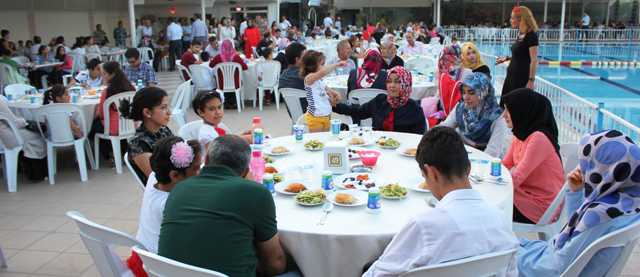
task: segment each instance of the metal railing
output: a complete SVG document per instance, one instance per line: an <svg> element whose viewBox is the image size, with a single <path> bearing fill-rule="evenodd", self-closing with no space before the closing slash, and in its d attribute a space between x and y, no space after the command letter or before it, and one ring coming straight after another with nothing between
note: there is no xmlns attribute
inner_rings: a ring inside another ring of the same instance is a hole
<svg viewBox="0 0 640 277"><path fill-rule="evenodd" d="M557 122L559 130L559 139L560 143L575 143L579 141L582 136L586 134L608 129L616 129L624 133L635 141L640 140L640 128L636 126L605 108L604 103L595 104L537 75L535 83L535 90L539 93L545 95L551 102L553 106L553 112ZM502 85L506 76L506 65L495 65L496 56L481 53L482 59L490 68L497 95L501 95Z"/></svg>
<svg viewBox="0 0 640 277"><path fill-rule="evenodd" d="M640 41L640 28L624 29L605 29L596 28L592 29L564 29L564 41L615 41L619 42ZM456 36L460 41L512 41L516 39L518 34L518 30L509 28L483 27L474 27L472 28L443 28L443 35L450 37ZM538 33L539 40L544 41L560 41L560 29L540 29Z"/></svg>

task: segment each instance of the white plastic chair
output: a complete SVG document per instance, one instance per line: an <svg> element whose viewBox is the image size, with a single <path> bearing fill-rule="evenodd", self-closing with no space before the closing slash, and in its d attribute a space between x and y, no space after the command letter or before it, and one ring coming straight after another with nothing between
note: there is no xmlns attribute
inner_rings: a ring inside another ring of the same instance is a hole
<svg viewBox="0 0 640 277"><path fill-rule="evenodd" d="M562 158L563 165L565 176L575 169L579 163L579 145L574 143L564 144L560 145L560 154Z"/></svg>
<svg viewBox="0 0 640 277"><path fill-rule="evenodd" d="M280 88L279 90L280 94L284 97L285 103L288 109L291 116L292 120L296 120L302 116L306 112L302 108L300 101L301 98L306 98L306 91L298 89L292 88Z"/></svg>
<svg viewBox="0 0 640 277"><path fill-rule="evenodd" d="M258 71L262 73L261 80L258 84L258 96L259 108L261 112L263 109L263 101L265 89L271 91L275 94L276 100L276 106L279 111L279 102L280 96L278 90L278 85L281 68L281 64L277 61L265 61L260 63L256 66ZM253 107L256 108L256 100L254 99L253 103Z"/></svg>
<svg viewBox="0 0 640 277"><path fill-rule="evenodd" d="M553 201L536 224L532 224L513 222L512 228L514 232L525 233L537 233L539 238L542 240L547 240L559 233L565 223L566 215L566 209L562 206L566 192L568 188L568 184L565 183L558 193ZM561 211L557 212L560 207ZM558 215L557 218L554 216Z"/></svg>
<svg viewBox="0 0 640 277"><path fill-rule="evenodd" d="M132 250L141 258L145 272L151 277L169 277L173 276L190 277L227 277L229 276L215 271L189 265L170 259L158 255L141 249L137 247L133 247Z"/></svg>
<svg viewBox="0 0 640 277"><path fill-rule="evenodd" d="M96 266L102 277L115 277L134 276L127 266L112 249L114 246L137 247L141 249L146 249L142 244L132 237L122 232L103 226L91 221L77 211L69 211L65 214L73 220L78 226L83 243L92 257Z"/></svg>
<svg viewBox="0 0 640 277"><path fill-rule="evenodd" d="M348 93L348 99L349 103L362 105L370 101L380 94L387 94L387 92L383 90L377 89L355 89ZM372 126L372 119L361 120L360 126Z"/></svg>
<svg viewBox="0 0 640 277"><path fill-rule="evenodd" d="M177 61L176 62L176 66L178 69L178 74L180 78L183 82L187 81L184 76L186 74L189 78L190 81L192 79L191 72L185 67Z"/></svg>
<svg viewBox="0 0 640 277"><path fill-rule="evenodd" d="M8 150L0 139L0 154L4 154L4 166L8 192L17 192L18 161L19 153L21 152L24 144L24 142L16 126L9 118L4 115L0 114L0 121L4 121L7 123L13 134L16 138L17 144L14 148Z"/></svg>
<svg viewBox="0 0 640 277"><path fill-rule="evenodd" d="M136 172L132 166L129 159L128 158L128 153L125 153L125 154L123 157L125 163L130 172L134 177L137 183L143 192L144 192L145 188L145 185Z"/></svg>
<svg viewBox="0 0 640 277"><path fill-rule="evenodd" d="M103 107L104 123L104 133L96 133L94 140L94 145L95 165L97 170L99 167L99 140L101 139L110 140L112 145L117 174L122 174L122 160L120 142L121 140L125 140L135 135L135 129L133 120L122 117L119 110L117 111L119 118L118 135L114 136L110 135L110 115L112 111L109 107L113 105L119 106L120 101L125 100L132 102L135 94L135 90L130 92L125 92L114 95L106 99Z"/></svg>
<svg viewBox="0 0 640 277"><path fill-rule="evenodd" d="M186 140L194 140L192 139L198 140L199 138L199 133L200 129L203 124L203 120L197 120L188 123L181 127L179 131L179 136Z"/></svg>
<svg viewBox="0 0 640 277"><path fill-rule="evenodd" d="M235 94L238 112L241 112L243 104L243 97L242 93L243 89L243 73L240 64L232 62L224 62L226 63L221 63L215 66L213 70L215 77L218 80L222 79L222 87L215 90L222 95L227 92L232 92ZM234 75L235 77L236 71L239 76L239 86L236 88Z"/></svg>
<svg viewBox="0 0 640 277"><path fill-rule="evenodd" d="M186 114L188 110L190 105L191 95L193 88L190 81L186 81L179 85L176 91L171 100L170 107L172 111L171 116L174 121L178 124L178 127L181 127L185 125L187 121L187 117Z"/></svg>
<svg viewBox="0 0 640 277"><path fill-rule="evenodd" d="M47 147L48 177L50 185L56 184L54 177L57 171L56 154L55 148L70 146L74 146L82 182L86 182L88 178L87 175L87 162L84 147L87 137L87 124L83 112L80 107L73 104L59 103L61 104L50 104L40 107L37 112L37 121L42 122L46 122L47 126L47 134L45 134L39 124L37 124L41 134L45 139ZM76 122L80 127L83 132L81 138L75 138L70 125L70 121L75 114L80 122Z"/></svg>
<svg viewBox="0 0 640 277"><path fill-rule="evenodd" d="M22 97L28 92L36 89L32 86L24 84L9 84L11 85L7 85L4 89L5 96L7 96L11 95L12 99L16 100Z"/></svg>
<svg viewBox="0 0 640 277"><path fill-rule="evenodd" d="M141 62L145 62L149 64L149 65L153 65L154 57L154 53L152 49L148 47L139 47L138 50L140 54L140 56Z"/></svg>
<svg viewBox="0 0 640 277"><path fill-rule="evenodd" d="M9 74L12 69L11 68L8 64L0 63L0 90L1 90L6 86L10 84L10 82L8 78Z"/></svg>
<svg viewBox="0 0 640 277"><path fill-rule="evenodd" d="M92 60L93 59L97 59L101 61L102 61L102 56L100 54L96 53L87 53L85 56L88 61Z"/></svg>
<svg viewBox="0 0 640 277"><path fill-rule="evenodd" d="M602 237L590 244L564 272L559 276L566 277L578 277L584 268L599 251L606 248L622 248L620 255L617 258L607 274L606 277L610 277L619 276L625 265L632 251L640 238L640 222L636 222L636 223L616 231L610 233Z"/></svg>
<svg viewBox="0 0 640 277"><path fill-rule="evenodd" d="M416 277L439 276L469 277L486 276L498 276L507 270L514 254L515 254L517 249L512 249L510 250L502 251L481 255L428 266L415 269L401 275L399 277Z"/></svg>
<svg viewBox="0 0 640 277"><path fill-rule="evenodd" d="M15 56L17 57L12 57L11 60L12 60L19 64L19 65L23 65L29 63L30 59L24 56Z"/></svg>
<svg viewBox="0 0 640 277"><path fill-rule="evenodd" d="M216 88L214 82L213 71L207 66L194 64L188 67L191 73L191 77L197 91L211 91Z"/></svg>

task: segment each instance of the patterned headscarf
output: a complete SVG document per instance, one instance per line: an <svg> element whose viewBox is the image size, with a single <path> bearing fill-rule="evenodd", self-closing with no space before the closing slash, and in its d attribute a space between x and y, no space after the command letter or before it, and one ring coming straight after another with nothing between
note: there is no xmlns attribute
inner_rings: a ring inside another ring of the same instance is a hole
<svg viewBox="0 0 640 277"><path fill-rule="evenodd" d="M580 161L579 165L584 181L584 192L585 198L583 203L570 218L568 222L554 240L555 248L560 249L572 238L597 225L605 223L623 215L635 215L640 213L640 148L628 137L616 130L610 130L583 137L581 141Z"/></svg>
<svg viewBox="0 0 640 277"><path fill-rule="evenodd" d="M480 53L475 44L471 42L467 42L462 45L462 52L461 59L463 67L473 70L474 70L484 65L485 65L480 55ZM475 63L472 63L467 57L468 52L473 50L475 53Z"/></svg>
<svg viewBox="0 0 640 277"><path fill-rule="evenodd" d="M494 121L500 117L502 111L497 102L495 97L493 88L490 81L484 73L477 72L470 74L464 76L462 83L461 90L466 86L472 90L480 99L480 106L473 108L467 107L461 98L456 109L456 120L461 134L466 138L478 144L487 144L491 135L491 127Z"/></svg>
<svg viewBox="0 0 640 277"><path fill-rule="evenodd" d="M409 99L412 92L412 77L411 73L407 71L403 66L397 66L391 69L390 69L386 78L390 78L390 76L395 74L399 77L401 90L399 96L393 98L389 96L387 97L387 101L393 109L406 105Z"/></svg>
<svg viewBox="0 0 640 277"><path fill-rule="evenodd" d="M381 54L377 49L371 48L366 51L365 54L366 55L362 67L358 69L358 77L356 83L356 88L370 88L373 84L377 78L384 65L384 60Z"/></svg>
<svg viewBox="0 0 640 277"><path fill-rule="evenodd" d="M229 39L225 39L221 44L220 48L220 52L221 58L223 62L231 62L233 58L236 54L236 51L234 47L233 42Z"/></svg>
<svg viewBox="0 0 640 277"><path fill-rule="evenodd" d="M448 73L452 76L454 80L460 80L461 76L461 72L460 68L461 62L461 51L458 45L453 44L445 47L443 49L438 60L438 74Z"/></svg>

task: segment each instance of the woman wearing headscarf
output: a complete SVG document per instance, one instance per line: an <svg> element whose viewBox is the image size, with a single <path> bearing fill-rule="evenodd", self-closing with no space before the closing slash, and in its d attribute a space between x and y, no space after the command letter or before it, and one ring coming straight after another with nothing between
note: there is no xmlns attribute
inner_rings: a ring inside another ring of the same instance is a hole
<svg viewBox="0 0 640 277"><path fill-rule="evenodd" d="M568 177L568 190L565 197L565 207L571 218L555 238L547 241L521 239L517 255L518 272L522 276L559 276L592 243L603 236L637 223L640 219L640 148L628 137L616 130L609 130L586 136L580 141L579 158L579 165ZM579 276L605 276L621 253L621 248L612 247L600 250L586 265Z"/></svg>
<svg viewBox="0 0 640 277"><path fill-rule="evenodd" d="M333 107L333 112L352 116L356 120L361 120L372 118L374 130L412 133L419 134L423 134L425 130L426 124L422 110L418 102L410 98L412 87L412 78L410 72L406 71L403 67L398 66L391 69L386 80L386 86L387 94L380 94L370 101L361 105L357 104L348 104L340 103L340 98L332 98L331 103Z"/></svg>
<svg viewBox="0 0 640 277"><path fill-rule="evenodd" d="M462 100L458 102L447 118L441 125L454 128L460 133L466 144L480 150L494 157L502 157L506 151L506 146L510 141L507 141L510 137L508 128L504 118L501 117L502 111L497 102L495 97L494 90L489 79L483 73L477 72L466 76L463 80L460 88L462 96Z"/></svg>
<svg viewBox="0 0 640 277"><path fill-rule="evenodd" d="M347 89L348 93L356 89L364 89L369 88L385 90L386 88L385 82L387 79L387 73L383 68L384 64L384 60L380 52L376 49L368 49L365 54L363 65L359 68L355 69L351 71L348 78Z"/></svg>
<svg viewBox="0 0 640 277"><path fill-rule="evenodd" d="M220 46L220 52L210 61L209 66L213 68L220 63L225 63L229 62L236 63L240 65L243 71L247 71L248 67L244 61L237 53L234 46L232 39L225 39ZM223 87L223 80L221 72L216 72L215 75L218 82L218 88ZM234 77L236 88L240 87L240 80L239 82L241 72L236 72ZM235 101L235 97L232 97L230 101ZM234 105L232 104L228 109L229 108Z"/></svg>
<svg viewBox="0 0 640 277"><path fill-rule="evenodd" d="M439 90L437 110L431 110L428 115L429 125L434 126L448 117L451 113L451 111L461 99L460 86L463 76L472 73L470 70L461 67L461 48L457 45L449 45L444 47L437 62L437 70L436 74L437 78L437 85Z"/></svg>
<svg viewBox="0 0 640 277"><path fill-rule="evenodd" d="M463 67L472 70L472 72L480 72L485 74L491 80L491 75L489 67L485 64L480 55L480 53L475 44L471 42L467 42L462 45L462 53L461 58Z"/></svg>
<svg viewBox="0 0 640 277"><path fill-rule="evenodd" d="M544 96L528 88L516 89L503 99L505 108L504 117L514 136L510 147L502 162L511 172L514 189L514 205L513 218L515 222L530 223L537 223L542 215L547 209L563 185L564 173L559 151L558 138L558 130L550 101Z"/></svg>

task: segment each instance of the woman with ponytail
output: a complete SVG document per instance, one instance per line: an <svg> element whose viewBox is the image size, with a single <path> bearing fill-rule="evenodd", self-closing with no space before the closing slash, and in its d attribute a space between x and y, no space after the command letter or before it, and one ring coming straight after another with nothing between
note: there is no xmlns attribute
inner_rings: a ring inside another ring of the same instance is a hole
<svg viewBox="0 0 640 277"><path fill-rule="evenodd" d="M146 183L149 175L152 171L149 159L153 151L153 147L159 140L173 135L171 131L167 126L171 116L168 94L162 89L157 87L147 87L139 91L134 97L132 102L126 101L122 101L120 105L120 112L123 117L136 121L142 121L142 123L136 130L136 134L128 142L128 149L129 159L135 171L142 181Z"/></svg>

